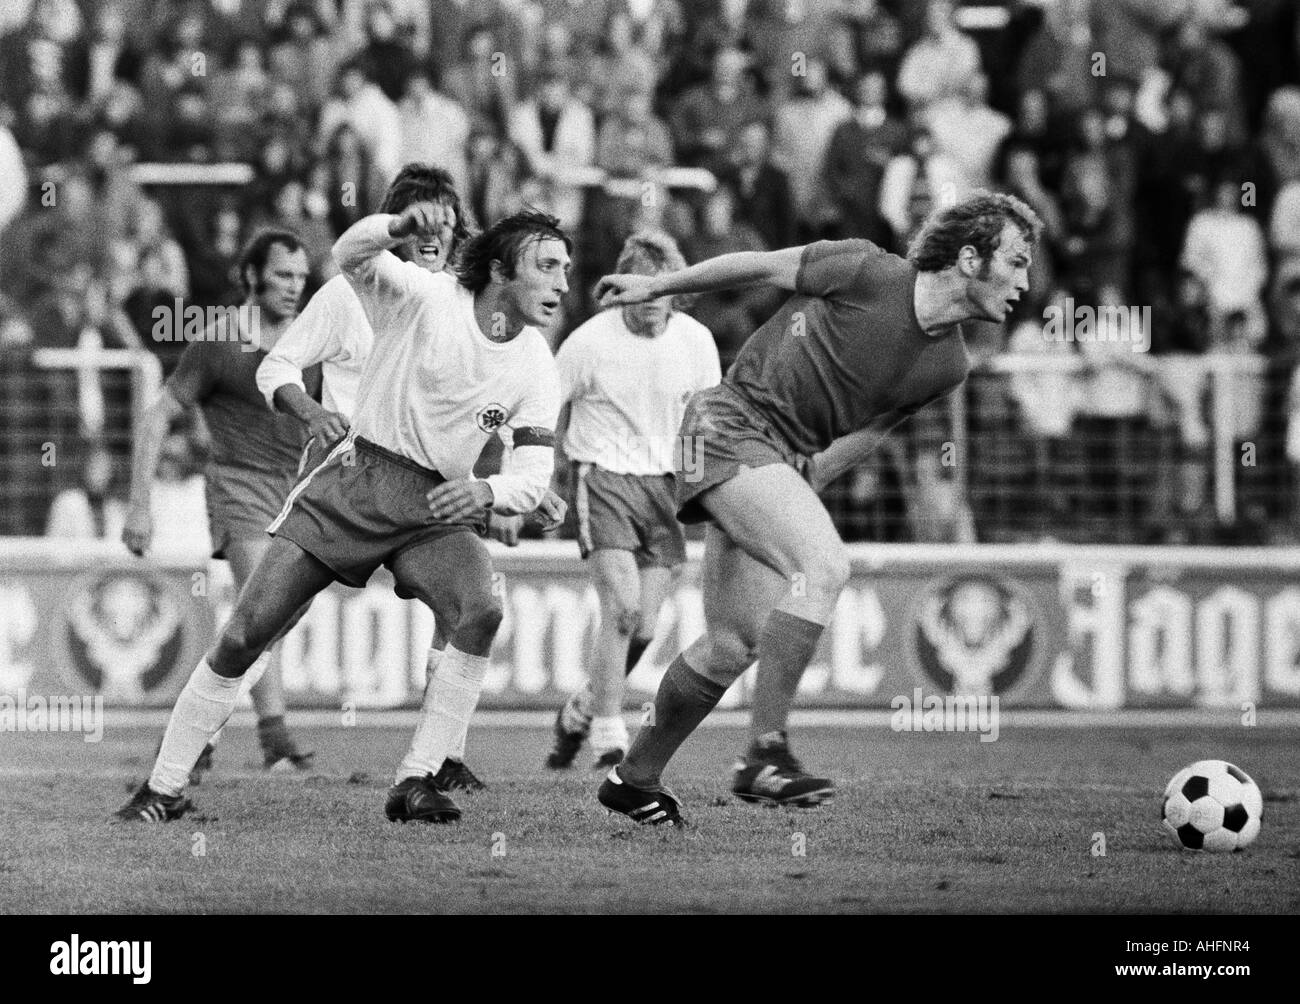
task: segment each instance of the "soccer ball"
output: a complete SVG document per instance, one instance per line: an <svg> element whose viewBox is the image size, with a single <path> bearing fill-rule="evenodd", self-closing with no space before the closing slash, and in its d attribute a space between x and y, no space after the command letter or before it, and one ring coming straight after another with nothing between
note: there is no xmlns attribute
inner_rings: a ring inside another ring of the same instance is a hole
<svg viewBox="0 0 1300 1004"><path fill-rule="evenodd" d="M1257 785L1248 775L1233 764L1220 760L1202 760L1182 769L1171 780L1165 789L1162 812L1162 826L1182 848L1217 852L1241 850L1253 842L1259 833L1262 815L1262 795Z"/></svg>

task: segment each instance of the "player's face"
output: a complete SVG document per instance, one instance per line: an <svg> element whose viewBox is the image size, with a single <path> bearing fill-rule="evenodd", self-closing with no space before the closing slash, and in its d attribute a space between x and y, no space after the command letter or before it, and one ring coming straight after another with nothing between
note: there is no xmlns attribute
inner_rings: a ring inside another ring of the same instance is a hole
<svg viewBox="0 0 1300 1004"><path fill-rule="evenodd" d="M550 324L559 310L562 298L568 291L567 277L571 262L563 242L553 238L546 238L528 243L519 254L513 279L507 280L502 296L522 324L544 327Z"/></svg>
<svg viewBox="0 0 1300 1004"><path fill-rule="evenodd" d="M256 292L256 304L275 321L294 316L298 310L309 272L308 258L302 249L291 251L282 245L276 244L271 246L267 261L260 275L260 291Z"/></svg>
<svg viewBox="0 0 1300 1004"><path fill-rule="evenodd" d="M969 282L968 295L973 304L977 318L999 322L1005 321L1016 303L1029 286L1028 270L1032 262L1031 244L1015 224L1007 222L1004 226L999 245L977 273Z"/></svg>
<svg viewBox="0 0 1300 1004"><path fill-rule="evenodd" d="M403 259L410 261L432 273L438 273L445 269L454 251L456 215L454 207L444 202L439 204L442 210L442 214L438 227L430 233L414 235L406 239L400 246L399 254Z"/></svg>

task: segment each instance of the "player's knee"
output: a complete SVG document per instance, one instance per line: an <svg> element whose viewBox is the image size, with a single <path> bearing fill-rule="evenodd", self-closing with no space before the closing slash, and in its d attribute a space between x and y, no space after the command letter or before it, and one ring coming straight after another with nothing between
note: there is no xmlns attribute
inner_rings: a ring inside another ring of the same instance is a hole
<svg viewBox="0 0 1300 1004"><path fill-rule="evenodd" d="M640 628L641 622L640 610L630 605L622 604L616 604L611 611L612 622L620 635L630 638L634 636Z"/></svg>
<svg viewBox="0 0 1300 1004"><path fill-rule="evenodd" d="M503 618L504 611L499 597L489 593L475 597L464 605L457 620L456 632L470 632L477 636L490 639L495 636Z"/></svg>
<svg viewBox="0 0 1300 1004"><path fill-rule="evenodd" d="M716 679L733 680L746 670L758 658L757 646L749 643L735 632L716 632L710 636L708 659L709 675Z"/></svg>
<svg viewBox="0 0 1300 1004"><path fill-rule="evenodd" d="M265 646L268 640L253 616L237 607L224 627L218 640L217 649L219 654L233 658L238 661L255 658Z"/></svg>
<svg viewBox="0 0 1300 1004"><path fill-rule="evenodd" d="M847 555L841 547L834 550L824 550L807 556L802 564L802 568L793 573L792 580L794 588L804 588L835 596L839 594L848 583L851 570Z"/></svg>

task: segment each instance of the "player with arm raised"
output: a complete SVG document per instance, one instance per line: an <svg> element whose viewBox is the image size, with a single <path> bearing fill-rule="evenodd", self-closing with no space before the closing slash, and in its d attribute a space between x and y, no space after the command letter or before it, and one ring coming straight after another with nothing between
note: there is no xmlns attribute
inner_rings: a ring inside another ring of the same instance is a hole
<svg viewBox="0 0 1300 1004"><path fill-rule="evenodd" d="M306 424L311 435L310 456L319 461L348 431L356 406L357 391L374 339L365 311L347 276L339 274L324 284L259 366L256 377L259 390L274 410L294 415ZM398 214L417 201L441 204L453 222L448 243L442 234L412 235L392 250L397 256L435 274L448 270L469 233L450 173L429 164L408 163L391 183L379 212ZM461 734L434 780L442 790L477 790L485 787L464 762L465 733ZM454 626L444 622L451 611L438 611L434 643L426 662L426 684L433 674ZM517 542L517 517L492 513L489 518L489 534L510 544ZM319 403L304 391L303 371L318 364L322 367L323 387ZM556 518L558 498L549 493L540 510L548 521ZM491 440L475 471L482 474L492 444ZM303 469L316 466L308 460Z"/></svg>
<svg viewBox="0 0 1300 1004"><path fill-rule="evenodd" d="M412 204L399 215L367 216L341 236L333 249L336 260L360 299L375 338L360 385L352 430L296 485L270 529L275 536L213 648L200 662L178 699L151 777L118 813L119 820L161 821L179 818L190 806L182 793L189 770L208 738L230 715L240 677L297 609L333 581L360 588L380 564L392 571L398 596L418 599L436 613L449 611L455 631L426 691L420 722L386 801L389 820L447 822L460 818L460 810L433 779L476 706L503 611L482 534L489 508L525 514L542 502L554 471L553 432L559 405L559 380L550 348L536 326L551 322L567 289L570 243L553 217L526 211L501 220L463 247L455 276L431 273L389 252L411 235L450 235L453 225L444 206L428 202ZM469 476L486 440L504 423L514 430L514 460L510 472L478 480Z"/></svg>
<svg viewBox="0 0 1300 1004"><path fill-rule="evenodd" d="M297 419L268 412L254 381L257 367L296 317L308 274L308 258L297 237L288 231L266 230L254 236L243 250L237 267L246 298L238 310L231 309L185 349L175 370L143 418L143 430L133 449L130 507L121 538L131 552L142 557L151 545L154 531L151 509L152 486L164 442L172 425L190 408L200 408L212 436L212 456L205 472L205 490L213 557L229 561L236 588L241 591L271 542L265 531L294 484L307 430ZM258 720L257 732L267 770L307 770L311 755L301 753L287 730L280 666L272 651L250 675L251 695ZM304 392L320 393L320 368L312 368L305 376ZM211 765L212 749L209 745L195 763L194 781Z"/></svg>
<svg viewBox="0 0 1300 1004"><path fill-rule="evenodd" d="M695 394L684 412L681 440L702 444L701 477L677 477L678 517L684 522L708 521L702 579L706 633L673 661L659 686L652 723L641 729L622 764L611 770L598 793L599 802L642 823L682 825L679 801L660 782L666 763L744 670L758 659L749 747L733 772L732 791L744 801L813 806L833 795L831 780L806 773L790 751L786 731L789 707L850 572L846 550L815 491L866 459L891 427L963 383L970 366L959 323L971 319L1003 321L1028 284L1028 271L1041 224L1029 206L1008 195L977 193L930 217L903 260L864 240L824 242L772 252L726 254L670 275L604 277L597 290L607 304L626 305L664 296L767 282L794 295L749 339L719 387Z"/></svg>
<svg viewBox="0 0 1300 1004"><path fill-rule="evenodd" d="M716 385L721 377L717 350L709 330L664 298L600 312L573 331L560 347L557 357L563 396L571 411L564 439L565 452L575 468L573 504L578 518L578 545L599 596L601 615L588 686L565 703L554 724L555 742L545 764L553 770L568 767L589 734L598 769L619 763L628 747L628 733L621 714L624 678L635 668L651 639L674 573L685 560L684 537L676 516L673 483L679 445L677 434L685 404L694 391ZM686 263L671 236L646 230L628 237L616 263L617 272L651 275L683 269Z"/></svg>

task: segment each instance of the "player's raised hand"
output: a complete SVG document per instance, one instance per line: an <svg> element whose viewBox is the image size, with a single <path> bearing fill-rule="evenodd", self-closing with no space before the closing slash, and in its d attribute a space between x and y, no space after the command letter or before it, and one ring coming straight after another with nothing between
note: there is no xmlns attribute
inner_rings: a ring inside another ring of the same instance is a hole
<svg viewBox="0 0 1300 1004"><path fill-rule="evenodd" d="M622 306L647 302L660 296L655 290L656 277L632 274L611 274L601 278L596 286L595 295L601 307Z"/></svg>
<svg viewBox="0 0 1300 1004"><path fill-rule="evenodd" d="M389 235L394 238L402 238L414 235L435 235L452 224L448 207L434 201L425 201L411 204L394 220L389 223Z"/></svg>
<svg viewBox="0 0 1300 1004"><path fill-rule="evenodd" d="M543 532L548 532L557 528L563 523L567 513L567 503L556 493L548 488L539 506L528 516L529 520L537 524Z"/></svg>
<svg viewBox="0 0 1300 1004"><path fill-rule="evenodd" d="M153 522L149 507L132 504L125 519L121 539L130 552L138 557L142 557L150 545L153 532Z"/></svg>
<svg viewBox="0 0 1300 1004"><path fill-rule="evenodd" d="M460 479L442 483L426 493L430 511L438 519L450 522L481 514L484 509L490 507L494 499L492 488L485 480Z"/></svg>

